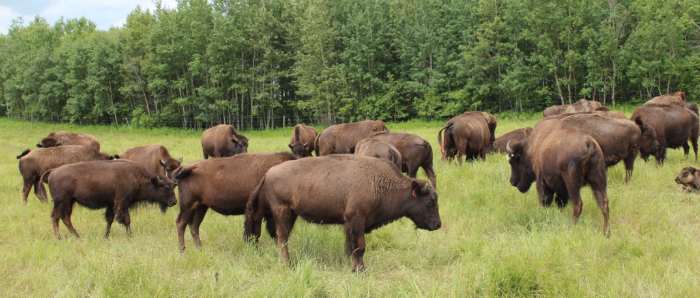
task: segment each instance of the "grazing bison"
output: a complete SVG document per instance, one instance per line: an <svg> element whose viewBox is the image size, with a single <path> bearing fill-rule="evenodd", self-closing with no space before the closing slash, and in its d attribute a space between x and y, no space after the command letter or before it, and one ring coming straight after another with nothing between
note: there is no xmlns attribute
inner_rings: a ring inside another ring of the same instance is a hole
<svg viewBox="0 0 700 298"><path fill-rule="evenodd" d="M623 112L619 111L611 111L606 107L602 106L595 109L592 113L610 118L625 119L627 119Z"/></svg>
<svg viewBox="0 0 700 298"><path fill-rule="evenodd" d="M46 172L42 180L48 179L48 184L54 204L51 216L55 236L60 239L59 228L59 219L61 219L68 229L75 237L80 237L71 222L71 216L75 202L90 209L99 209L106 208L105 217L107 224L105 237L109 237L111 226L115 218L125 226L127 234L131 236L129 208L139 202L159 203L162 212L178 203L174 191L174 182L168 178L152 174L142 167L130 161L124 160L104 161L84 162L62 166ZM40 191L45 195L46 191L41 183Z"/></svg>
<svg viewBox="0 0 700 298"><path fill-rule="evenodd" d="M461 166L462 161L461 157L465 155L467 160L475 159L480 156L485 161L486 155L490 150L495 139L495 130L497 123L495 117L487 113L475 111L473 112L466 112L451 119L447 123L438 133L438 141L440 145L442 158L443 161L452 159L456 156ZM442 134L444 130L444 139Z"/></svg>
<svg viewBox="0 0 700 298"><path fill-rule="evenodd" d="M532 131L532 127L525 127L508 132L496 138L493 144L492 148L492 152L506 153L506 144L511 141L519 141L525 139Z"/></svg>
<svg viewBox="0 0 700 298"><path fill-rule="evenodd" d="M645 105L650 104L659 104L672 105L686 108L692 111L698 116L698 108L697 104L693 103L687 103L686 101L685 92L679 91L674 93L658 96L653 98L646 102Z"/></svg>
<svg viewBox="0 0 700 298"><path fill-rule="evenodd" d="M328 155L331 154L352 153L352 148L354 148L359 141L369 136L374 132L389 131L383 121L366 120L357 122L333 125L322 131L320 135L316 138L315 143L316 156Z"/></svg>
<svg viewBox="0 0 700 298"><path fill-rule="evenodd" d="M365 138L357 143L357 145L354 151L354 154L373 157L378 158L382 158L388 160L395 165L398 169L402 169L402 158L400 153L396 147L390 144L380 141L368 138Z"/></svg>
<svg viewBox="0 0 700 298"><path fill-rule="evenodd" d="M426 181L410 178L401 174L396 167L386 160L355 155L332 155L286 162L271 168L260 183L258 190L252 196L249 206L254 207L259 196L265 195L277 223L277 242L281 249L281 255L284 260L289 260L287 242L298 215L311 223L326 224L343 224L346 237L346 253L352 256L352 271L360 271L364 270L365 234L405 216L412 220L417 228L433 231L442 227L438 210L438 196L434 188ZM251 224L252 218L246 217L246 225Z"/></svg>
<svg viewBox="0 0 700 298"><path fill-rule="evenodd" d="M209 208L223 215L241 215L246 213L246 205L250 196L256 189L260 181L269 168L286 161L297 159L294 155L288 152L278 153L248 153L226 158L211 160L201 160L189 163L183 166L177 175L180 203L180 212L176 220L179 244L181 250L185 250L184 235L185 230L188 225L196 247L201 247L201 241L199 235L199 226ZM262 202L258 213L252 215L261 222L262 218L266 218L268 231L273 238L275 231L274 221L265 202ZM260 234L260 224L246 232L246 237L253 235L257 238Z"/></svg>
<svg viewBox="0 0 700 298"><path fill-rule="evenodd" d="M527 139L507 144L506 148L511 168L510 183L523 193L528 191L535 181L540 202L543 206L550 206L556 195L556 202L559 207L564 207L570 200L573 205L573 219L577 220L581 213L583 204L580 195L580 188L588 183L592 188L598 204L604 216L603 234L609 235L608 222L609 214L608 199L606 191L607 185L607 180L604 156L597 142L590 136L558 119L546 118L537 122L533 129L532 133Z"/></svg>
<svg viewBox="0 0 700 298"><path fill-rule="evenodd" d="M297 157L310 157L315 149L314 143L319 133L312 127L300 124L294 126L290 140L289 147Z"/></svg>
<svg viewBox="0 0 700 298"><path fill-rule="evenodd" d="M65 131L61 131L59 132L52 132L38 143L36 147L42 148L46 148L59 146L64 145L77 145L87 147L99 151L100 149L100 143L92 135L88 134L81 134Z"/></svg>
<svg viewBox="0 0 700 298"><path fill-rule="evenodd" d="M408 174L409 177L416 178L418 169L422 167L434 187L436 187L436 174L433 168L433 152L432 147L429 142L418 136L413 134L388 132L378 132L367 138L369 140L377 140L394 146L400 153L402 160L402 165L399 170Z"/></svg>
<svg viewBox="0 0 700 298"><path fill-rule="evenodd" d="M684 193L691 192L697 192L700 187L700 171L693 167L689 166L682 169L675 179L675 182L682 185L682 189Z"/></svg>
<svg viewBox="0 0 700 298"><path fill-rule="evenodd" d="M635 122L625 119L609 118L598 114L584 113L578 114L568 114L553 116L572 126L577 128L594 138L600 147L605 158L606 168L617 164L620 160L624 161L626 171L625 182L628 182L632 175L635 160L640 149L646 152L654 152L658 146L654 129L644 124L640 118Z"/></svg>
<svg viewBox="0 0 700 298"><path fill-rule="evenodd" d="M249 139L242 135L238 134L234 126L222 124L207 129L203 134L201 142L203 150L204 159L208 159L210 156L214 158L231 156L242 153L246 153L249 142Z"/></svg>
<svg viewBox="0 0 700 298"><path fill-rule="evenodd" d="M697 146L699 129L698 116L689 110L678 106L653 104L647 104L640 107L636 108L630 119L636 122L640 120L647 125L651 126L655 130L659 145L655 153L657 164L661 164L665 159L667 148L676 148L683 147L686 158L689 152L688 140L691 140L695 155L695 159L697 162ZM644 150L640 150L642 158L646 161L653 152L648 152Z"/></svg>
<svg viewBox="0 0 700 298"><path fill-rule="evenodd" d="M28 195L34 185L34 192L42 202L47 202L47 198L39 193L40 178L42 174L49 170L63 165L85 161L109 160L115 158L108 154L99 152L93 149L87 147L74 145L65 145L63 146L46 148L34 150L27 149L18 156L19 162L19 170L23 178L23 190L22 188L23 203L27 204Z"/></svg>
<svg viewBox="0 0 700 298"><path fill-rule="evenodd" d="M142 166L152 173L155 174L173 179L173 172L180 167L183 157L178 160L171 157L168 151L164 146L158 145L148 145L146 146L142 146L129 149L119 154L115 155L116 158L130 160Z"/></svg>
<svg viewBox="0 0 700 298"><path fill-rule="evenodd" d="M584 99L580 99L579 101L573 104L561 105L552 106L547 108L543 111L543 116L546 117L555 115L571 113L588 112L592 112L597 108L602 107L601 103L597 101L591 101Z"/></svg>

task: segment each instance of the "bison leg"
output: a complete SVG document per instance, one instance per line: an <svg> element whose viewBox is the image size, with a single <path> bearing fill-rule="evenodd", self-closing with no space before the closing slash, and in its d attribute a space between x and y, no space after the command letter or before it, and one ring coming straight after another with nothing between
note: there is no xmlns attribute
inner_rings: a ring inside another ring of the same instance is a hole
<svg viewBox="0 0 700 298"><path fill-rule="evenodd" d="M634 162L636 158L637 152L634 152L634 153L627 154L629 155L624 159L625 171L625 183L628 183L632 176L633 169L634 165Z"/></svg>
<svg viewBox="0 0 700 298"><path fill-rule="evenodd" d="M436 181L436 174L433 169L432 166L432 162L429 163L427 162L423 164L422 167L424 170L434 188L438 189L437 188Z"/></svg>
<svg viewBox="0 0 700 298"><path fill-rule="evenodd" d="M34 184L25 182L22 189L23 203L25 205L27 204L28 196L31 191L32 185Z"/></svg>
<svg viewBox="0 0 700 298"><path fill-rule="evenodd" d="M365 225L364 221L355 214L345 214L344 218L345 222L344 227L346 235L346 253L352 256L352 272L360 272L364 270L365 266L364 267L363 257L365 250L365 240L364 235Z"/></svg>
<svg viewBox="0 0 700 298"><path fill-rule="evenodd" d="M691 136L691 141L693 148L695 157L695 161L697 162L698 154L698 136L693 136L692 138Z"/></svg>
<svg viewBox="0 0 700 298"><path fill-rule="evenodd" d="M283 260L288 261L290 259L287 245L289 236L297 218L297 214L290 209L286 206L280 206L275 215L275 220L277 224L277 241L278 245L281 249L281 256Z"/></svg>
<svg viewBox="0 0 700 298"><path fill-rule="evenodd" d="M196 248L201 248L201 240L199 236L199 227L208 210L208 207L203 205L199 205L197 209L194 212L189 225L191 234Z"/></svg>
<svg viewBox="0 0 700 298"><path fill-rule="evenodd" d="M105 238L109 238L111 230L111 227L114 221L115 217L115 215L113 207L109 206L106 208L105 215L105 219L107 223L105 235Z"/></svg>
<svg viewBox="0 0 700 298"><path fill-rule="evenodd" d="M684 150L684 155L686 159L688 158L688 154L689 154L690 147L687 142L683 144L682 143L683 152Z"/></svg>
<svg viewBox="0 0 700 298"><path fill-rule="evenodd" d="M657 166L663 164L666 154L666 146L664 145L660 145L657 150L655 156L657 162Z"/></svg>
<svg viewBox="0 0 700 298"><path fill-rule="evenodd" d="M41 202L46 203L47 203L47 198L39 192L39 184L44 182L40 181L42 180L37 180L34 184L34 194L39 198Z"/></svg>
<svg viewBox="0 0 700 298"><path fill-rule="evenodd" d="M54 200L54 206L51 213L51 219L53 227L54 234L56 238L60 240L61 238L59 232L59 221L61 217L62 210L65 208L63 203L58 203Z"/></svg>
<svg viewBox="0 0 700 298"><path fill-rule="evenodd" d="M181 210L176 220L177 232L178 236L178 240L180 247L180 251L185 251L185 246L184 233L186 228L192 220L194 213L192 210L185 209L182 205L183 200L181 198Z"/></svg>
<svg viewBox="0 0 700 298"><path fill-rule="evenodd" d="M276 237L276 223L273 215L269 213L264 215L264 218L266 222L266 229L271 238L275 239ZM258 229L258 239L260 234L260 229Z"/></svg>
<svg viewBox="0 0 700 298"><path fill-rule="evenodd" d="M536 181L536 187L540 200L541 205L545 207L547 207L551 206L551 204L554 198L554 194L552 190L547 187L543 179L538 177Z"/></svg>
<svg viewBox="0 0 700 298"><path fill-rule="evenodd" d="M74 205L72 201L66 208L63 213L62 216L62 220L68 229L70 233L72 233L76 238L80 238L79 234L77 232L73 226L71 220L72 213Z"/></svg>

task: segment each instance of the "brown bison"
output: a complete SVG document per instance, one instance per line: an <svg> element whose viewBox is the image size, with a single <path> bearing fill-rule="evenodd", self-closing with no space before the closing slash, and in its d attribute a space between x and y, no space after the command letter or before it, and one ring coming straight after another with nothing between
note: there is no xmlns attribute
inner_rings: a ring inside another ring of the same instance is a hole
<svg viewBox="0 0 700 298"><path fill-rule="evenodd" d="M583 112L586 113L590 113L599 115L604 116L609 118L626 119L627 119L623 112L619 111L611 111L606 107L602 106L597 108L592 112Z"/></svg>
<svg viewBox="0 0 700 298"><path fill-rule="evenodd" d="M527 139L507 144L506 148L511 169L510 183L523 193L528 191L535 181L540 202L543 206L550 206L554 198L559 207L564 207L570 200L573 205L573 219L577 220L581 213L583 204L580 195L580 188L588 183L592 188L598 204L604 216L603 234L609 235L608 222L609 214L608 199L606 191L607 185L607 180L604 155L597 142L590 136L558 119L546 118L537 122L533 129L532 133Z"/></svg>
<svg viewBox="0 0 700 298"><path fill-rule="evenodd" d="M519 141L525 139L532 131L532 127L525 127L508 132L496 138L493 144L492 148L492 152L502 153L506 153L506 144L511 141Z"/></svg>
<svg viewBox="0 0 700 298"><path fill-rule="evenodd" d="M584 99L580 99L579 101L573 104L561 105L552 106L547 108L543 111L543 116L545 117L562 114L584 112L592 112L597 108L602 107L601 103L597 101L591 101Z"/></svg>
<svg viewBox="0 0 700 298"><path fill-rule="evenodd" d="M682 189L684 193L691 192L697 192L700 188L700 171L693 167L689 166L682 169L675 179L675 182L682 185Z"/></svg>
<svg viewBox="0 0 700 298"><path fill-rule="evenodd" d="M343 224L346 238L345 252L352 257L352 271L360 271L364 270L365 234L405 216L412 220L417 228L433 231L442 227L438 210L438 196L434 188L426 181L410 178L403 175L387 160L355 155L332 155L286 162L271 168L260 183L258 190L252 196L249 206L255 208L258 197L265 195L277 223L277 242L281 249L281 255L284 260L289 260L287 241L298 216L312 223L325 224ZM252 218L246 217L246 225L251 225Z"/></svg>
<svg viewBox="0 0 700 298"><path fill-rule="evenodd" d="M674 93L658 96L653 98L646 102L645 105L650 104L659 104L672 105L686 108L692 111L698 116L698 108L697 104L693 103L687 103L686 101L685 92L679 91Z"/></svg>
<svg viewBox="0 0 700 298"><path fill-rule="evenodd" d="M654 129L656 133L659 146L655 153L657 164L661 164L665 159L667 148L676 148L683 147L686 157L689 152L688 140L691 140L695 155L695 159L697 162L697 145L699 129L698 116L689 110L685 108L669 105L647 104L640 107L636 108L630 119L636 122L640 120ZM647 161L649 155L654 153L639 149L643 159Z"/></svg>
<svg viewBox="0 0 700 298"><path fill-rule="evenodd" d="M604 154L606 167L612 166L616 164L620 161L624 161L626 171L625 182L628 182L632 175L635 160L640 149L646 152L654 152L658 146L657 137L654 129L647 125L646 126L640 118L635 122L625 119L609 118L598 114L586 113L581 113L577 114L568 114L553 116L589 135L595 139Z"/></svg>
<svg viewBox="0 0 700 298"><path fill-rule="evenodd" d="M452 159L456 156L461 166L462 160L462 155L466 156L466 160L475 159L480 156L485 161L486 155L491 149L492 145L495 140L496 118L488 113L475 111L473 112L466 112L451 119L447 123L438 133L438 141L440 145L442 158L443 161ZM442 135L444 130L444 139Z"/></svg>
<svg viewBox="0 0 700 298"><path fill-rule="evenodd" d="M297 157L310 157L315 149L314 143L319 133L312 127L300 124L294 126L290 140L289 147Z"/></svg>
<svg viewBox="0 0 700 298"><path fill-rule="evenodd" d="M316 156L328 155L331 154L352 153L352 148L354 148L359 141L369 136L374 132L389 131L383 121L366 120L357 122L333 125L322 131L320 135L316 138L315 143Z"/></svg>
<svg viewBox="0 0 700 298"><path fill-rule="evenodd" d="M215 158L232 156L236 154L246 153L249 142L249 139L242 135L238 134L234 126L222 124L207 129L203 134L201 142L203 150L204 159L211 157Z"/></svg>
<svg viewBox="0 0 700 298"><path fill-rule="evenodd" d="M395 165L398 169L402 169L402 158L400 153L396 147L390 144L380 141L368 138L365 138L357 143L357 145L354 150L354 154L373 157L378 158L382 158L388 160Z"/></svg>
<svg viewBox="0 0 700 298"><path fill-rule="evenodd" d="M100 143L92 135L88 134L81 134L65 131L61 131L59 132L52 132L38 143L36 147L42 148L46 148L59 146L64 145L77 145L87 147L99 151L100 149Z"/></svg>
<svg viewBox="0 0 700 298"><path fill-rule="evenodd" d="M142 146L129 149L116 155L115 158L130 160L144 167L152 173L173 179L173 172L180 167L183 157L178 160L171 157L168 151L164 146L158 145L148 145L146 146Z"/></svg>
<svg viewBox="0 0 700 298"><path fill-rule="evenodd" d="M93 149L87 147L74 145L65 145L63 146L46 148L34 150L27 149L18 156L19 162L19 170L23 178L23 190L22 188L23 203L27 204L28 195L34 185L34 192L42 202L47 202L47 198L41 195L38 188L41 183L40 178L42 174L49 170L63 165L85 161L109 160L115 158L108 154L99 152Z"/></svg>
<svg viewBox="0 0 700 298"><path fill-rule="evenodd" d="M377 140L394 146L400 153L402 160L402 165L399 170L408 174L409 177L416 178L418 169L422 167L434 187L436 187L436 174L433 168L433 152L432 147L429 142L418 136L413 134L388 132L378 132L367 138L369 140Z"/></svg>
<svg viewBox="0 0 700 298"><path fill-rule="evenodd" d="M185 250L184 235L186 227L190 226L190 231L196 247L201 247L201 241L199 235L199 227L208 209L211 209L223 215L241 215L246 213L246 205L250 196L256 189L260 181L269 168L286 161L297 159L294 155L288 152L278 153L248 153L226 158L211 160L200 160L186 164L179 170L177 175L180 203L180 212L176 220L179 244L181 250ZM261 221L263 217L266 219L268 232L274 237L274 221L265 201L262 206L254 216ZM253 230L247 232L246 237L253 235L257 238L260 234L260 225L256 225Z"/></svg>
<svg viewBox="0 0 700 298"><path fill-rule="evenodd" d="M47 180L54 204L51 216L55 236L60 239L59 228L59 219L61 219L68 229L75 237L80 237L71 222L71 216L75 202L90 209L99 209L106 208L105 217L107 224L105 237L109 237L111 226L115 218L125 226L127 234L131 236L129 208L140 202L146 202L159 204L162 212L178 203L174 191L174 182L166 177L154 175L135 163L125 160L82 162L62 166L46 172L41 180ZM41 183L40 191L45 196L46 191Z"/></svg>

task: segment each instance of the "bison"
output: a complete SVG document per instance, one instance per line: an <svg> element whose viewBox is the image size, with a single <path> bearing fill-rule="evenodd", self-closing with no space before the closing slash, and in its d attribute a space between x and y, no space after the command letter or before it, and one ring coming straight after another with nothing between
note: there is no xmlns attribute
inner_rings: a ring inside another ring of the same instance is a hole
<svg viewBox="0 0 700 298"><path fill-rule="evenodd" d="M506 153L506 144L511 141L517 141L525 139L532 131L532 127L525 127L508 132L496 138L493 144L492 148L492 152Z"/></svg>
<svg viewBox="0 0 700 298"><path fill-rule="evenodd" d="M144 167L152 173L173 179L173 172L180 167L183 157L178 160L171 157L167 149L161 145L149 145L145 146L142 146L129 149L116 155L114 158L130 160Z"/></svg>
<svg viewBox="0 0 700 298"><path fill-rule="evenodd" d="M573 104L561 105L552 106L547 108L543 111L543 116L545 117L562 114L584 112L592 112L597 108L602 107L601 103L597 101L591 101L584 99L580 99L579 101Z"/></svg>
<svg viewBox="0 0 700 298"><path fill-rule="evenodd" d="M623 160L626 169L625 182L628 182L632 175L635 160L640 149L646 152L654 152L658 146L657 137L654 129L647 125L640 119L633 121L625 119L610 118L593 113L582 113L578 114L568 114L553 116L591 136L595 139L604 154L606 167L612 166Z"/></svg>
<svg viewBox="0 0 700 298"><path fill-rule="evenodd" d="M42 174L49 170L63 165L85 161L109 160L115 158L108 154L99 152L93 149L87 147L74 145L65 145L63 146L46 148L34 150L27 149L18 156L19 162L19 170L23 179L23 187L22 189L23 203L27 203L28 196L33 185L35 195L43 202L47 202L46 196L41 195L38 188L41 183L40 178Z"/></svg>
<svg viewBox="0 0 700 298"><path fill-rule="evenodd" d="M698 108L697 104L693 103L687 103L686 101L685 92L679 91L674 93L658 96L653 98L646 102L645 105L650 104L659 104L672 105L686 108L692 111L698 116Z"/></svg>
<svg viewBox="0 0 700 298"><path fill-rule="evenodd" d="M558 119L550 119L546 118L536 123L530 136L525 140L508 143L506 149L511 169L510 184L525 194L535 181L540 202L544 206L550 206L555 196L558 207L563 207L571 201L573 205L573 219L577 221L582 211L582 202L579 189L589 183L604 217L603 233L609 236L608 221L609 216L608 197L606 192L607 180L604 154L595 139L582 131Z"/></svg>
<svg viewBox="0 0 700 298"><path fill-rule="evenodd" d="M190 226L190 231L196 247L201 247L201 241L199 235L199 227L208 209L211 209L223 215L240 215L245 214L248 200L263 176L269 168L283 162L296 159L296 156L288 152L278 153L248 153L226 158L211 160L200 160L186 164L179 170L176 176L180 201L180 212L176 220L179 244L181 250L185 250L184 235L186 227ZM274 220L269 212L266 202L262 202L257 214L250 215L261 221L263 217L266 219L268 231L273 238L275 231ZM260 224L246 232L246 237L253 235L257 238L260 234Z"/></svg>
<svg viewBox="0 0 700 298"><path fill-rule="evenodd" d="M323 130L315 140L315 150L316 156L328 155L331 154L352 153L352 148L354 148L359 141L369 136L374 132L389 131L383 121L366 120L357 122L333 125Z"/></svg>
<svg viewBox="0 0 700 298"><path fill-rule="evenodd" d="M255 208L259 196L265 196L277 223L276 233L283 260L289 260L287 241L298 216L312 223L325 224L343 224L346 238L345 252L352 257L352 270L355 272L364 270L365 234L403 217L407 217L420 229L431 231L439 229L441 224L438 208L438 194L427 181L406 177L387 160L355 155L331 155L286 162L271 168L260 182L258 189L251 198L250 206ZM251 224L252 218L246 216L246 225Z"/></svg>
<svg viewBox="0 0 700 298"><path fill-rule="evenodd" d="M46 148L59 146L64 145L77 145L87 147L99 151L100 149L100 143L92 135L88 134L80 134L67 131L61 131L59 132L52 132L38 143L36 147L42 148Z"/></svg>
<svg viewBox="0 0 700 298"><path fill-rule="evenodd" d="M249 142L249 139L242 135L238 134L234 126L222 124L207 129L203 134L201 142L203 150L204 159L211 157L215 158L232 156L236 154L246 153Z"/></svg>
<svg viewBox="0 0 700 298"><path fill-rule="evenodd" d="M640 150L641 155L646 162L650 154L654 154L658 165L661 164L665 159L667 148L676 148L683 147L686 158L689 152L688 140L691 140L695 155L695 159L697 162L697 145L699 130L698 116L689 110L678 106L654 104L647 104L640 107L636 108L630 119L636 122L640 120L654 129L656 133L659 146L655 152L649 152L644 150Z"/></svg>
<svg viewBox="0 0 700 298"><path fill-rule="evenodd" d="M82 162L62 166L46 172L41 180L47 180L54 204L51 214L52 223L55 236L60 240L59 227L60 218L71 233L76 237L80 237L71 222L71 216L75 202L90 209L100 209L105 208L105 218L107 222L105 237L109 237L111 226L115 218L125 226L127 234L131 236L129 208L140 202L146 202L159 204L162 212L178 203L174 191L174 182L168 178L152 174L142 167L128 160ZM41 183L40 191L44 196L46 192Z"/></svg>
<svg viewBox="0 0 700 298"><path fill-rule="evenodd" d="M367 138L369 140L377 140L394 146L400 153L402 160L402 166L398 168L403 172L407 173L409 177L416 178L418 169L422 167L434 187L436 187L436 174L433 168L433 152L432 147L429 142L418 136L413 134L388 132L378 132Z"/></svg>
<svg viewBox="0 0 700 298"><path fill-rule="evenodd" d="M496 118L488 113L475 111L473 112L466 112L451 119L447 123L438 133L438 141L440 145L442 158L443 161L452 159L456 156L461 166L462 160L462 155L466 156L466 160L475 159L480 156L485 161L486 155L491 149L492 145L495 140ZM442 135L444 130L444 139Z"/></svg>
<svg viewBox="0 0 700 298"><path fill-rule="evenodd" d="M308 157L312 156L312 152L315 151L315 147L314 143L319 133L312 127L300 124L294 126L290 140L289 147L297 157Z"/></svg>
<svg viewBox="0 0 700 298"><path fill-rule="evenodd" d="M700 188L700 171L693 167L689 166L682 169L675 179L675 182L682 185L682 189L684 193L691 192L697 192Z"/></svg>
<svg viewBox="0 0 700 298"><path fill-rule="evenodd" d="M392 163L398 168L401 169L402 165L402 158L400 153L396 147L390 144L380 141L368 138L365 138L357 143L357 145L354 151L354 154L379 158L383 158L390 161Z"/></svg>

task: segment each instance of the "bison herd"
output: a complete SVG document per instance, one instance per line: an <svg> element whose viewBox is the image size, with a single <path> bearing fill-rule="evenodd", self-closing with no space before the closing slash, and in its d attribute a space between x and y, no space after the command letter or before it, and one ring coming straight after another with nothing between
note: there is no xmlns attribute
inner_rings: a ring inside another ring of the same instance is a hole
<svg viewBox="0 0 700 298"><path fill-rule="evenodd" d="M433 168L433 152L430 143L415 134L390 132L384 122L368 120L331 126L319 133L312 127L299 124L294 127L289 145L292 152L246 152L250 139L238 133L232 125L218 125L205 130L201 141L204 159L181 165L183 158L175 159L161 144L136 147L115 155L100 152L100 143L91 135L54 131L36 145L41 149L24 151L19 156L19 169L23 179L22 198L25 205L32 186L39 200L48 202L44 183L48 184L54 203L51 216L55 236L60 239L59 218L74 236L80 237L70 221L75 202L91 209L105 209L107 238L115 218L131 234L129 208L142 201L159 205L162 211L177 204L174 188L178 189L180 210L176 222L179 248L185 250L185 231L188 226L196 248L201 246L199 227L209 209L224 215L245 215L244 238L258 243L264 218L266 231L279 245L283 260L289 260L287 241L298 216L316 224L343 224L346 238L346 253L352 257L352 271L364 270L365 234L403 217L409 218L417 228L433 231L442 227L438 209L437 178ZM527 192L534 181L542 206L550 206L553 201L561 208L572 202L574 221L580 216L582 209L580 188L589 184L604 217L603 233L609 235L609 217L606 168L623 161L626 170L625 183L631 179L637 153L646 161L653 154L658 164L664 163L666 149L682 147L687 157L691 141L697 161L698 118L697 105L687 103L683 91L655 98L637 108L629 120L620 112L609 111L598 102L583 99L574 104L548 107L534 127L521 128L495 137L497 119L493 115L478 111L466 112L451 119L437 133L442 161L484 159L492 152L506 153L511 169L510 184L522 192ZM700 170L686 166L675 179L687 191L696 191L700 185ZM423 168L430 182L415 178L419 168Z"/></svg>

